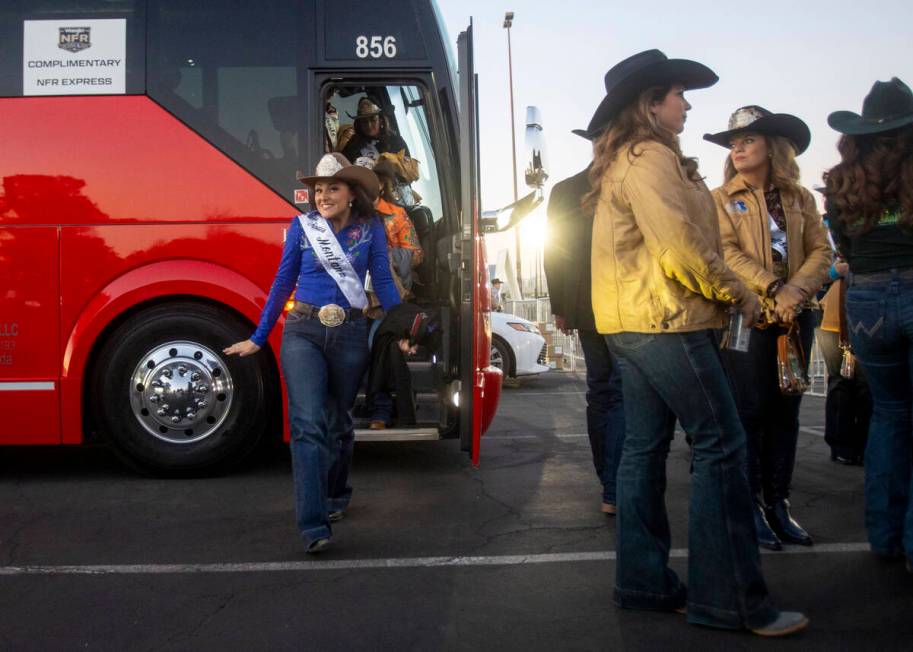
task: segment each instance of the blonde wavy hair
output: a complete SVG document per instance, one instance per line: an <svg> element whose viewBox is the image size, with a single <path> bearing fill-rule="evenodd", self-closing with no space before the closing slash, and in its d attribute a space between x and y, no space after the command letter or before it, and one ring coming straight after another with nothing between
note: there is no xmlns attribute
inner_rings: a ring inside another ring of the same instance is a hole
<svg viewBox="0 0 913 652"><path fill-rule="evenodd" d="M684 156L681 151L678 136L660 125L656 117L650 110L652 103L662 102L672 86L648 88L640 93L637 99L623 108L593 144L593 162L589 173L590 191L581 199L581 206L588 212L593 213L601 191L601 183L605 172L612 164L624 148L630 161L639 156L642 150L637 146L651 142L656 142L666 146L676 154L688 178L694 181L701 180L696 159Z"/></svg>
<svg viewBox="0 0 913 652"><path fill-rule="evenodd" d="M758 137L763 138L766 143L770 160L769 182L784 196L788 195L797 199L801 194L800 177L800 171L796 159L796 148L790 140L784 137L759 134L753 134ZM738 174L732 162L731 156L727 156L724 165L724 178L727 183Z"/></svg>

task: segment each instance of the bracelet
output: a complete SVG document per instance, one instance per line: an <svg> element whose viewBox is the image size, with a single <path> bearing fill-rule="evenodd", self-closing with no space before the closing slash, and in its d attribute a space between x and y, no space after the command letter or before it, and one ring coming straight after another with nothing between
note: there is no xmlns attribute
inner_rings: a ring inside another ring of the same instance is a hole
<svg viewBox="0 0 913 652"><path fill-rule="evenodd" d="M769 284L765 291L765 295L769 298L773 298L779 290L783 287L785 283L782 279L777 279Z"/></svg>

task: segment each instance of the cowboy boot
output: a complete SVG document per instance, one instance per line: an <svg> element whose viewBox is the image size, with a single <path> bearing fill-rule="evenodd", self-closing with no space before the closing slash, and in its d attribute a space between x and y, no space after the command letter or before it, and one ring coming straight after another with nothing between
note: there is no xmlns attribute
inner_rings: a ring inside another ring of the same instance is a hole
<svg viewBox="0 0 913 652"><path fill-rule="evenodd" d="M774 454L770 491L765 493L768 497L768 506L766 510L767 519L769 524L782 541L789 543L807 546L813 545L813 539L798 523L790 513L790 506L788 499L795 459L795 441L790 442L781 440L773 452Z"/></svg>
<svg viewBox="0 0 913 652"><path fill-rule="evenodd" d="M790 543L806 546L811 546L814 542L812 538L797 522L791 515L789 509L789 503L787 499L782 499L767 509L767 517L770 525L783 541Z"/></svg>
<svg viewBox="0 0 913 652"><path fill-rule="evenodd" d="M771 528L765 514L765 509L762 503L759 499L755 499L753 508L753 512L755 527L757 534L759 546L770 550L782 550L782 544L780 540Z"/></svg>

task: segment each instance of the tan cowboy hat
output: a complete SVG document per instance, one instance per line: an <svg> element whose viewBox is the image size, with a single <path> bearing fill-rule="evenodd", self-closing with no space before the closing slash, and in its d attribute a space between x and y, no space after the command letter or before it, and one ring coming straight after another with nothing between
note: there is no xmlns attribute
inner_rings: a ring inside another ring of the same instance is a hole
<svg viewBox="0 0 913 652"><path fill-rule="evenodd" d="M362 97L358 102L356 114L355 116L347 112L348 116L353 119L361 119L373 117L382 113L382 109L367 97Z"/></svg>
<svg viewBox="0 0 913 652"><path fill-rule="evenodd" d="M351 185L357 185L363 190L372 202L378 197L380 183L376 173L364 167L352 165L345 156L337 152L324 155L317 164L314 176L303 176L300 172L297 177L303 184L312 187L319 181L341 180Z"/></svg>

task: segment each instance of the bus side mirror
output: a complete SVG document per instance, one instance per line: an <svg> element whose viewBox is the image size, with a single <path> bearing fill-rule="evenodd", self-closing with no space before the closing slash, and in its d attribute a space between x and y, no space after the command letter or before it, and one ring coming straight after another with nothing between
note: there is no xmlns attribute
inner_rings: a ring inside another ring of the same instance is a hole
<svg viewBox="0 0 913 652"><path fill-rule="evenodd" d="M527 106L525 144L526 154L525 181L528 187L538 190L542 189L548 177L547 168L548 164L540 110L535 106Z"/></svg>
<svg viewBox="0 0 913 652"><path fill-rule="evenodd" d="M541 190L537 189L513 203L496 210L481 211L481 232L490 233L504 231L512 228L518 224L537 208L542 202L544 198Z"/></svg>
<svg viewBox="0 0 913 652"><path fill-rule="evenodd" d="M526 159L524 174L526 183L533 191L515 202L497 210L482 211L480 223L482 233L490 233L504 231L516 226L544 201L543 188L548 176L546 169L547 161L540 110L534 106L527 106L527 113L525 139Z"/></svg>

